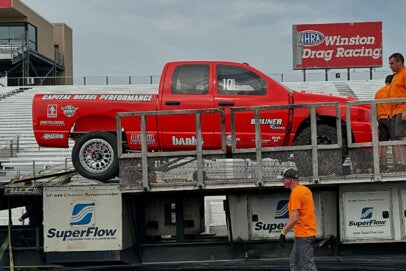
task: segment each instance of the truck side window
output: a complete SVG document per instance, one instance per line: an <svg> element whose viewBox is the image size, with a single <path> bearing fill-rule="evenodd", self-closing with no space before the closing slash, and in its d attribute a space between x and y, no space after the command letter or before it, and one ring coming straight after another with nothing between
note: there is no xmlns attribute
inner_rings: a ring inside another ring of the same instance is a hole
<svg viewBox="0 0 406 271"><path fill-rule="evenodd" d="M240 95L266 95L266 81L261 77L253 72L246 69L242 67L223 65L217 65L217 78L218 90L219 94Z"/></svg>
<svg viewBox="0 0 406 271"><path fill-rule="evenodd" d="M171 93L174 94L208 94L209 76L209 65L182 65L177 67L176 67L173 75Z"/></svg>

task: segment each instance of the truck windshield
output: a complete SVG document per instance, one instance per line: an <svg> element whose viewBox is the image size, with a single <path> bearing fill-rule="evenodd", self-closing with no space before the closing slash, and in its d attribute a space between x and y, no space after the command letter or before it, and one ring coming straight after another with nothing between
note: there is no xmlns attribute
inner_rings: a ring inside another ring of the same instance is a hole
<svg viewBox="0 0 406 271"><path fill-rule="evenodd" d="M242 67L233 66L227 65L217 65L217 78L218 90L219 94L240 95L266 95L266 81L260 76L253 72Z"/></svg>

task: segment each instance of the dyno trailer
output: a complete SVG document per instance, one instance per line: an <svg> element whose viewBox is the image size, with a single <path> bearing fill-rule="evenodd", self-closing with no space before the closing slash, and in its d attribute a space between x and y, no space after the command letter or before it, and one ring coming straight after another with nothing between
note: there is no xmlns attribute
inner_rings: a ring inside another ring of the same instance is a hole
<svg viewBox="0 0 406 271"><path fill-rule="evenodd" d="M298 167L297 162L310 160L312 167L301 177L302 183L310 186L314 193L318 230L315 253L318 269L350 269L356 266L378 270L382 267L382 261L388 261L395 271L403 269L406 234L406 172L394 172L392 165L398 161L390 153L393 145L406 145L405 141L378 142L377 122L372 121L372 143L352 143L350 118L343 124L338 116L333 125L336 129L336 139L328 144L317 137L318 128L317 107L330 107L340 116L339 103L292 105L293 108L309 108L311 119L311 133L307 146L261 147L261 111L280 109L280 106L231 108L231 117L241 111L252 111L255 121L255 149L236 149L238 124L231 119L229 135L227 131L222 109L151 112L121 113L117 115L117 153L120 159L120 178L111 183L75 185L27 180L5 186L1 202L2 208L35 205L44 217L41 223L24 226L12 226L10 233L5 229L0 232L3 240L11 239L11 249L3 249L1 261L3 268L10 265L9 252L13 252L14 266L52 266L59 269L68 266L95 266L109 268L160 269L177 268L214 269L226 268L242 269L287 269L290 247L280 248L277 241L280 231L287 219L286 206L289 195L278 180L281 170L291 167ZM146 128L149 114L194 114L196 118L195 151L179 152L147 152L148 132ZM205 231L204 197L224 195L223 202L226 234L220 235ZM217 150L202 150L200 119L202 114L219 114L221 122L222 149ZM142 133L140 137L142 148L140 152L124 152L120 121L127 116L140 116ZM388 154L388 168L380 167L379 150L384 145ZM371 106L371 116L375 116L377 101L363 101ZM330 170L319 172L320 163L331 163ZM347 116L352 106L362 102L352 102L347 105ZM293 237L290 232L288 240Z"/></svg>

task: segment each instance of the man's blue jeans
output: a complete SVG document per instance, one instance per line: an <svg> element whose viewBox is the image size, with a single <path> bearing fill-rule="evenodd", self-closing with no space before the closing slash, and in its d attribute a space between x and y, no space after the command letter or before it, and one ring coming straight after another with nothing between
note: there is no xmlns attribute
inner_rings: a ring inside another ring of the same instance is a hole
<svg viewBox="0 0 406 271"><path fill-rule="evenodd" d="M314 257L313 250L314 252L314 247L313 243L315 238L313 237L295 237L293 247L291 252L290 271L318 271L314 263Z"/></svg>

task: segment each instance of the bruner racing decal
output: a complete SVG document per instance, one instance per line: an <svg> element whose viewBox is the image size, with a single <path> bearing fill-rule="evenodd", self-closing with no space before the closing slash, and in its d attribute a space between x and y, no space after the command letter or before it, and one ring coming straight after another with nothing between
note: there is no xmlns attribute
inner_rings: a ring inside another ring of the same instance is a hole
<svg viewBox="0 0 406 271"><path fill-rule="evenodd" d="M260 124L263 125L269 125L270 129L274 129L281 130L285 129L285 126L282 125L282 119L272 118L261 118L260 120ZM255 125L255 119L251 119L251 125Z"/></svg>

